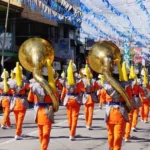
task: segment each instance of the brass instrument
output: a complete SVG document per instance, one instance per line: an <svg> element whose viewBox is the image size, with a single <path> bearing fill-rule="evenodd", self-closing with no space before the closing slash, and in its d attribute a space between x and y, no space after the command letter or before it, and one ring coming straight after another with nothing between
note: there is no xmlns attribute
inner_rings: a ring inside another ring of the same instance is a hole
<svg viewBox="0 0 150 150"><path fill-rule="evenodd" d="M46 91L50 96L52 99L53 104L53 108L55 112L58 111L59 107L59 104L57 99L52 89L46 80L43 78L42 73L42 69L45 65L46 66L48 58L51 62L54 60L54 50L51 44L47 41L41 38L31 38L27 40L26 40L21 46L19 50L19 58L20 62L25 69L33 73L33 76L36 81L40 83L40 84Z"/></svg>
<svg viewBox="0 0 150 150"><path fill-rule="evenodd" d="M117 60L115 59L121 60L120 50L119 49L114 43L107 41L103 41L95 44L93 46L89 52L88 57L89 63L92 69L98 73L103 74L106 81L110 83L118 92L123 98L125 100L126 106L129 113L131 110L131 104L127 95L125 91L122 87L111 75L111 74L113 70L113 61Z"/></svg>

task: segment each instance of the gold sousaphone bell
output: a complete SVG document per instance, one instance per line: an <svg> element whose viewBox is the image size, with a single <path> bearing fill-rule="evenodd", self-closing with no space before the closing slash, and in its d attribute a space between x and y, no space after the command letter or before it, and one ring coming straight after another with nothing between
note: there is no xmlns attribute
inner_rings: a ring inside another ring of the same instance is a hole
<svg viewBox="0 0 150 150"><path fill-rule="evenodd" d="M92 69L96 72L104 75L105 80L108 82L118 91L125 101L128 112L130 112L132 107L128 97L125 91L122 87L111 75L111 74L113 70L113 64L116 59L121 60L120 49L113 43L109 41L103 41L95 44L93 46L89 52L88 57L89 63Z"/></svg>
<svg viewBox="0 0 150 150"><path fill-rule="evenodd" d="M35 80L41 84L41 85L46 91L50 96L52 98L53 104L53 108L55 112L58 111L59 105L58 101L52 89L46 80L43 78L42 73L42 69L45 65L46 66L48 58L51 62L54 60L54 50L51 44L47 41L41 38L31 38L27 40L26 40L21 46L19 50L19 58L20 62L25 69L33 73L33 76Z"/></svg>

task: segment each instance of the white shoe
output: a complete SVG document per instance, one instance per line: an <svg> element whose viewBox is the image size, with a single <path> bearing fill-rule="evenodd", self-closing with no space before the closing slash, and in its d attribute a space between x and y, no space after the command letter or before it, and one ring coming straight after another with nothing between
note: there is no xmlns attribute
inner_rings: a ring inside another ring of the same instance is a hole
<svg viewBox="0 0 150 150"><path fill-rule="evenodd" d="M17 135L15 135L15 140L22 140L22 137Z"/></svg>
<svg viewBox="0 0 150 150"><path fill-rule="evenodd" d="M92 130L92 127L91 126L87 126L85 127L89 130Z"/></svg>
<svg viewBox="0 0 150 150"><path fill-rule="evenodd" d="M75 140L74 136L71 136L70 135L69 140L74 141Z"/></svg>
<svg viewBox="0 0 150 150"><path fill-rule="evenodd" d="M136 128L132 128L133 133L134 132L137 132L137 129Z"/></svg>
<svg viewBox="0 0 150 150"><path fill-rule="evenodd" d="M129 139L125 139L125 142L130 142L130 140Z"/></svg>
<svg viewBox="0 0 150 150"><path fill-rule="evenodd" d="M10 127L3 125L1 125L1 128L4 129L8 129Z"/></svg>
<svg viewBox="0 0 150 150"><path fill-rule="evenodd" d="M145 119L144 123L148 123L147 119L146 121Z"/></svg>
<svg viewBox="0 0 150 150"><path fill-rule="evenodd" d="M145 121L141 119L141 122L143 122Z"/></svg>

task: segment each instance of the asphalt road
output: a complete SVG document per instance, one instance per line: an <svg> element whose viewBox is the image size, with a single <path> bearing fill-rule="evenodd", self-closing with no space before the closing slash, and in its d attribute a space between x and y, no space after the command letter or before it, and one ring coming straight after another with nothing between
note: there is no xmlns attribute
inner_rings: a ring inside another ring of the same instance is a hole
<svg viewBox="0 0 150 150"><path fill-rule="evenodd" d="M83 106L81 107L76 134L76 140L74 141L69 141L69 131L66 118L66 111L64 106L60 106L60 107L59 111L55 114L55 122L53 125L51 132L51 136L49 145L48 150L108 150L106 124L105 126L104 117L104 110L99 110L96 104L95 108L93 120L93 130L88 130L85 128L85 124L83 112ZM34 123L33 118L33 109L29 109L26 114L23 126L23 132L26 136L21 140L17 140L19 141L14 140L15 131L14 116L12 112L11 115L12 128L8 129L0 129L0 150L39 150L40 145L39 143L37 131L37 125ZM131 142L127 143L126 144L123 140L122 146L122 150L150 150L150 123L145 124L142 122L140 122L140 118L139 116L138 131L139 132L131 132ZM2 115L1 113L0 117L0 121L1 121Z"/></svg>

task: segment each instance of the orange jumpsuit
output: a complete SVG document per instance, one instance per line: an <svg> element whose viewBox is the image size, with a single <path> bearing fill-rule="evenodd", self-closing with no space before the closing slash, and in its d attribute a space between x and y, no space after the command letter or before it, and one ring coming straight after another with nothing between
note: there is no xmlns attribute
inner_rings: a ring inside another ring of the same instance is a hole
<svg viewBox="0 0 150 150"><path fill-rule="evenodd" d="M52 101L50 96L46 94L44 96L40 96L40 94L36 93L31 89L28 96L28 100L29 102L33 102L35 105L34 107L36 115L35 113L35 121L38 125L38 132L39 138L41 145L40 150L47 150L49 142L50 135L52 124L54 120L53 120L54 115L53 114L49 114L48 111L49 106L52 106ZM52 119L51 119L47 116L49 116L52 115L51 117ZM43 87L39 87L37 88L41 88ZM41 101L42 99L42 103Z"/></svg>
<svg viewBox="0 0 150 150"><path fill-rule="evenodd" d="M134 84L132 88L133 98L133 113L132 124L132 128L136 128L137 123L138 121L139 107L143 106L142 105L141 101L139 97L141 87L139 86L141 85L135 84ZM134 100L135 98L136 100L137 101Z"/></svg>
<svg viewBox="0 0 150 150"><path fill-rule="evenodd" d="M26 90L29 90L28 87L29 89L28 85L24 84L22 87L18 87L16 84L16 81L13 88L11 88L11 93L13 96L13 98L11 102L10 109L13 110L15 116L16 126L16 134L17 136L21 136L22 130L22 126L26 112L27 107L28 109L28 104L25 94L26 94ZM12 81L12 84L14 81L16 80Z"/></svg>
<svg viewBox="0 0 150 150"><path fill-rule="evenodd" d="M92 126L93 114L94 106L94 102L98 102L98 98L95 92L96 91L98 86L95 80L93 79L89 79L91 80L90 83L91 81L90 85L87 84L88 82L86 78L83 78L82 80L84 85L84 89L81 90L84 92L82 100L82 102L84 105L84 110L86 125L87 128L90 128Z"/></svg>
<svg viewBox="0 0 150 150"><path fill-rule="evenodd" d="M129 121L130 122L126 122L125 129L124 139L126 140L130 139L130 135L132 122L133 113L133 109L132 111L128 113ZM129 99L131 102L132 104L132 89L129 84L127 87L125 87L126 92L129 98Z"/></svg>
<svg viewBox="0 0 150 150"><path fill-rule="evenodd" d="M77 124L79 112L82 99L82 96L80 96L81 92L82 87L83 89L83 83L82 85L79 81L78 83L76 82L74 86L69 86L67 82L68 81L66 81L63 88L61 96L61 100L63 101L63 105L66 106L67 112L68 123L70 131L70 136L73 137L75 136Z"/></svg>
<svg viewBox="0 0 150 150"><path fill-rule="evenodd" d="M120 112L122 106L124 108L124 102L123 98L122 100L119 94L117 99L112 96L109 96L112 94L108 94L107 90L108 86L110 89L111 85L104 83L104 87L101 91L101 99L104 104L106 104L106 108L105 119L107 126L108 136L109 150L121 150L122 140L122 138L124 134L126 121L128 121L128 115L126 109L124 113L124 115L122 115L121 110ZM117 101L119 102L116 102Z"/></svg>
<svg viewBox="0 0 150 150"><path fill-rule="evenodd" d="M143 89L141 87L140 93L140 97L142 102L142 106L140 108L141 120L145 122L145 123L148 122L149 110L150 105L149 107L150 103L150 99L147 98L145 93ZM148 88L150 87L145 87Z"/></svg>
<svg viewBox="0 0 150 150"><path fill-rule="evenodd" d="M4 114L3 119L1 125L2 126L8 127L9 128L11 124L9 114L10 116L10 105L11 97L10 94L11 92L10 89L7 93L3 93L3 91L1 88L0 93L0 101L3 111Z"/></svg>

